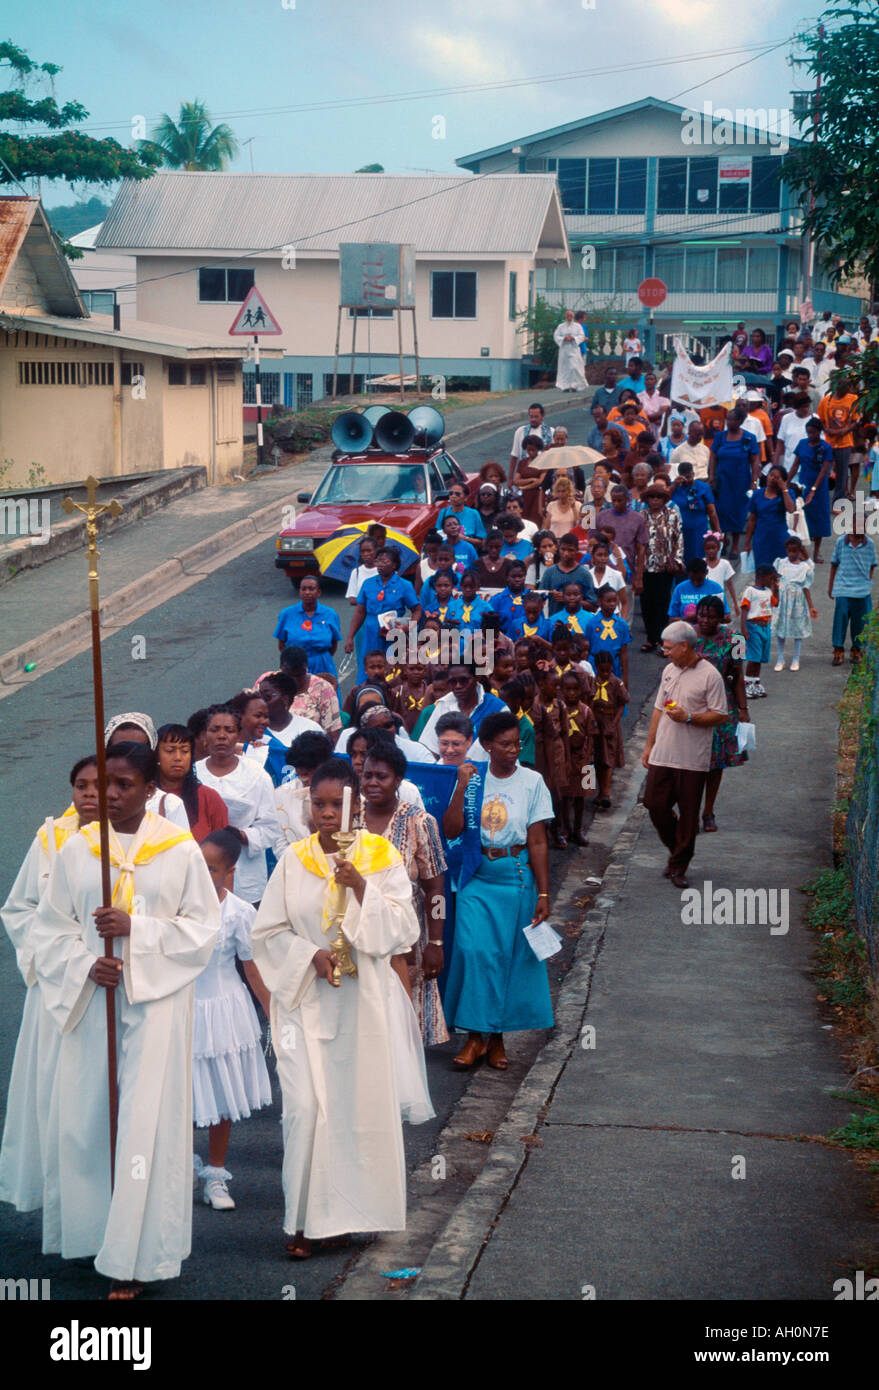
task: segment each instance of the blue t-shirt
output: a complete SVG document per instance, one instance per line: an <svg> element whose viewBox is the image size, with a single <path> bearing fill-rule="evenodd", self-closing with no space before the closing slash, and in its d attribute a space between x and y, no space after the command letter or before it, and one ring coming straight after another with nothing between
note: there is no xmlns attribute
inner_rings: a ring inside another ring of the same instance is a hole
<svg viewBox="0 0 879 1390"><path fill-rule="evenodd" d="M457 513L450 505L446 505L441 510L437 518L435 529L443 534L442 522L447 515L455 515L461 524L463 535L481 538L485 536L485 530L481 517L476 509L466 506Z"/></svg>
<svg viewBox="0 0 879 1390"><path fill-rule="evenodd" d="M646 386L646 376L642 374L639 378L634 379L628 374L618 382L618 387L620 391L629 390L634 391L636 395L645 390ZM642 403L638 402L639 410Z"/></svg>
<svg viewBox="0 0 879 1390"><path fill-rule="evenodd" d="M283 609L279 615L273 637L284 642L285 647L296 645L303 647L308 654L329 652L335 642L341 640L339 617L332 608L319 602L311 616L305 612L303 604L299 602Z"/></svg>
<svg viewBox="0 0 879 1390"><path fill-rule="evenodd" d="M877 562L875 546L870 538L866 537L863 543L856 546L848 543L848 537L840 536L835 543L831 559L831 564L838 567L834 578L832 595L834 599L842 597L865 597L871 594L871 583L870 570Z"/></svg>
<svg viewBox="0 0 879 1390"><path fill-rule="evenodd" d="M729 613L728 603L721 584L708 578L704 579L701 585L695 585L689 577L677 584L673 590L669 605L668 614L670 619L683 619L691 622L695 616L696 606L701 599L709 595L718 595L723 602L725 615Z"/></svg>
<svg viewBox="0 0 879 1390"><path fill-rule="evenodd" d="M500 559L515 559L529 562L533 555L533 545L524 538L520 538L513 546L509 546L505 541L501 548L500 555Z"/></svg>

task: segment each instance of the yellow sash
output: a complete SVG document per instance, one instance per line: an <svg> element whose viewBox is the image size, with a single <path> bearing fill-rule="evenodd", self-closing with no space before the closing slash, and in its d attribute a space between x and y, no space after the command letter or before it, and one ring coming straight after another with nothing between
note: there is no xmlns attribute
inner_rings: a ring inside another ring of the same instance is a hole
<svg viewBox="0 0 879 1390"><path fill-rule="evenodd" d="M583 630L579 620L576 614L567 614L567 625L575 632L582 635Z"/></svg>
<svg viewBox="0 0 879 1390"><path fill-rule="evenodd" d="M463 607L462 612L462 621L466 623L470 621L473 608L473 604Z"/></svg>
<svg viewBox="0 0 879 1390"><path fill-rule="evenodd" d="M576 714L569 715L569 727L568 729L569 735L572 734L581 732L580 727L578 723Z"/></svg>
<svg viewBox="0 0 879 1390"><path fill-rule="evenodd" d="M80 829L78 815L72 802L62 816L55 819L53 823L54 838L56 851L61 849L68 839ZM43 849L48 855L48 838L46 829L44 824L37 832L37 837Z"/></svg>
<svg viewBox="0 0 879 1390"><path fill-rule="evenodd" d="M523 623L523 636L534 636L538 630L538 625L530 625L526 623Z"/></svg>
<svg viewBox="0 0 879 1390"><path fill-rule="evenodd" d="M329 880L329 886L325 897L320 930L327 933L333 924L344 917L347 905L347 890L334 880L335 868L320 845L319 835L315 833L293 844L292 849L304 867L316 876ZM360 874L377 872L403 862L397 849L381 836L360 829L345 856Z"/></svg>
<svg viewBox="0 0 879 1390"><path fill-rule="evenodd" d="M597 683L594 699L605 702L609 702L609 681Z"/></svg>
<svg viewBox="0 0 879 1390"><path fill-rule="evenodd" d="M112 895L112 905L130 914L134 900L134 870L136 866L151 862L157 855L178 844L193 839L191 832L176 828L165 831L164 826L170 824L151 812L146 812L134 839L126 854L113 827L109 827L110 864L120 870ZM98 823L91 823L80 830L94 856L100 858L100 835Z"/></svg>
<svg viewBox="0 0 879 1390"><path fill-rule="evenodd" d="M615 628L614 619L602 619L601 630L599 634L599 640L615 640L618 635Z"/></svg>

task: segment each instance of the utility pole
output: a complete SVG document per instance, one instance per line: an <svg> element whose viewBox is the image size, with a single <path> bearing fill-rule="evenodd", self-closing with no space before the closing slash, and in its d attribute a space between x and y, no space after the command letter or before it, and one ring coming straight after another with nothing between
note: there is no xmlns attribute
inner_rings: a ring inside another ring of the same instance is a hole
<svg viewBox="0 0 879 1390"><path fill-rule="evenodd" d="M812 141L817 144L820 124L821 64L822 52L821 46L826 33L825 26L822 22L818 29L819 40L818 63L814 100ZM815 241L810 231L808 239L808 244L804 299L811 300L814 271L815 249ZM809 213L813 212L815 204L814 188L810 186Z"/></svg>

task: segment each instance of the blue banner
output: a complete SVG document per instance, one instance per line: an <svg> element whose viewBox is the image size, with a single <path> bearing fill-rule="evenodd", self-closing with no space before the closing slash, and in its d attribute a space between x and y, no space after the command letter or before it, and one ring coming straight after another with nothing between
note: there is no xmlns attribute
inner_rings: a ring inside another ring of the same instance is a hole
<svg viewBox="0 0 879 1390"><path fill-rule="evenodd" d="M446 765L408 762L407 777L419 788L426 810L436 819L443 839L451 882L458 889L467 883L481 863L481 815L485 765L476 762L477 771L468 784L464 800L465 825L462 834L450 842L442 832L442 817L450 802L456 785L458 768Z"/></svg>

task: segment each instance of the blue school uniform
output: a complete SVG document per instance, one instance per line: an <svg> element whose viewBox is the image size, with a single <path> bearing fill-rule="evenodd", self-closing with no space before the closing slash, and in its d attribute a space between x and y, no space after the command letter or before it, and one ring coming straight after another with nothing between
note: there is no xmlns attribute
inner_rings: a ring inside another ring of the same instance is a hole
<svg viewBox="0 0 879 1390"><path fill-rule="evenodd" d="M380 613L394 611L399 618L419 604L418 596L410 582L395 574L385 581L378 575L365 581L357 597L357 603L366 609L366 617L363 624L364 637L361 654L374 650L386 650L386 643L381 634L377 618ZM366 680L362 655L358 662L358 684Z"/></svg>
<svg viewBox="0 0 879 1390"><path fill-rule="evenodd" d="M426 580L420 591L418 602L425 611L434 611L437 606L437 601L434 581L436 574L441 572L449 574L454 583L457 577L454 570L448 571L437 571ZM457 594L457 589L453 589L453 594Z"/></svg>
<svg viewBox="0 0 879 1390"><path fill-rule="evenodd" d="M584 634L590 642L590 660L594 666L595 655L603 650L612 653L614 674L622 679L620 656L622 648L631 642L631 631L625 620L614 613L609 619L600 614L590 615Z"/></svg>
<svg viewBox="0 0 879 1390"><path fill-rule="evenodd" d="M514 618L518 615L524 613L522 594L514 595L510 592L509 588L505 588L501 593L494 595L489 602L491 609L500 616L502 631L508 636L512 636L512 626ZM523 593L531 591L526 588Z"/></svg>
<svg viewBox="0 0 879 1390"><path fill-rule="evenodd" d="M460 622L461 630L480 631L482 626L482 618L485 613L489 613L493 611L488 601L477 594L469 604L462 597L457 600L460 605Z"/></svg>
<svg viewBox="0 0 879 1390"><path fill-rule="evenodd" d="M516 608L511 620L508 634L515 642L523 638L538 637L550 642L555 623L540 614L537 621L534 625L527 622L523 606L522 608Z"/></svg>
<svg viewBox="0 0 879 1390"><path fill-rule="evenodd" d="M273 637L284 642L284 647L301 646L307 653L309 673L320 675L327 671L336 679L336 668L332 656L332 646L341 639L339 618L335 611L329 606L319 602L313 614L306 614L302 601L283 609L279 615Z"/></svg>

